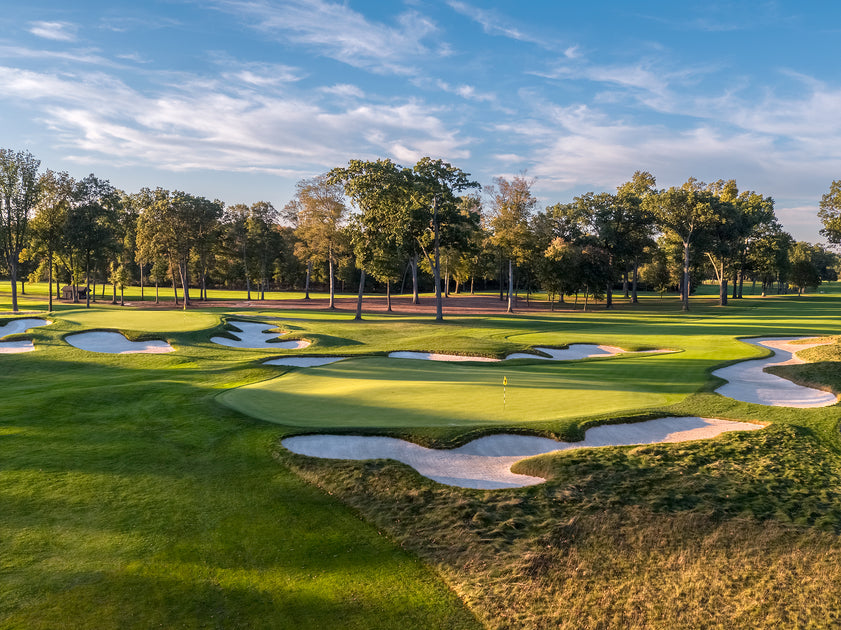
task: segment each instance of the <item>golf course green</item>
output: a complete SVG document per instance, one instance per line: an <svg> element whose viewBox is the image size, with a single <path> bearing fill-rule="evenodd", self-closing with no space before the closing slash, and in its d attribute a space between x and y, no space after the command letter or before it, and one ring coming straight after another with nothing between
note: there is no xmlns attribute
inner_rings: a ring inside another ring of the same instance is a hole
<svg viewBox="0 0 841 630"><path fill-rule="evenodd" d="M744 403L713 393L721 381L710 374L725 364L766 355L740 336L840 336L841 286L831 282L821 295L746 297L722 309L701 292L686 314L675 300L646 295L638 306L619 301L615 309L449 317L440 325L423 316L376 314L354 323L351 312L285 310L282 301L184 310L58 304L47 318L46 301L33 290L21 315L10 314L8 294L0 292L0 324L23 317L45 317L55 323L25 333L35 351L0 356L3 369L0 414L0 628L265 627L273 628L708 627L833 626L841 602L841 444L838 406L801 410ZM393 461L334 462L291 454L280 445L281 438L300 433L341 432L388 435L440 448L456 446L488 432L514 431L574 440L593 424L682 415L760 422L766 429L684 444L602 448L544 455L516 464L515 471L547 478L547 483L527 488L485 491L442 486ZM540 346L561 347L575 343L610 344L630 351L668 349L672 351L557 362L521 359L499 363L441 363L386 357L395 350L501 357ZM227 348L209 341L224 332L227 320L260 321L313 342L305 350ZM66 343L65 336L93 330L119 331L128 337L167 340L176 350L172 353L116 355L85 352ZM786 377L841 392L841 345L832 343L800 353L810 363L773 369ZM265 365L264 360L284 356L343 356L349 359L317 367L295 368Z"/></svg>

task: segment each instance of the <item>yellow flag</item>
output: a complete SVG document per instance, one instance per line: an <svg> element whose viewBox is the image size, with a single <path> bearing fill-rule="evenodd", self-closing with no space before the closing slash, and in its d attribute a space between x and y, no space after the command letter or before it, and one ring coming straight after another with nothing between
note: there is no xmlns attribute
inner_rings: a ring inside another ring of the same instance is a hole
<svg viewBox="0 0 841 630"><path fill-rule="evenodd" d="M507 386L507 376L504 376L503 383L504 386Z"/></svg>

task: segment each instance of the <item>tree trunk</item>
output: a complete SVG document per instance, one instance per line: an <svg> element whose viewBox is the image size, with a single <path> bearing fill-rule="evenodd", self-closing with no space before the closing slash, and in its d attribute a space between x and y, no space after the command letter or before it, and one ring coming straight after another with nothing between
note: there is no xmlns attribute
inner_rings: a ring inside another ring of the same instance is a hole
<svg viewBox="0 0 841 630"><path fill-rule="evenodd" d="M157 279L155 282L155 304L159 304L159 285Z"/></svg>
<svg viewBox="0 0 841 630"><path fill-rule="evenodd" d="M121 285L120 290L120 305L123 306L124 306L124 285Z"/></svg>
<svg viewBox="0 0 841 630"><path fill-rule="evenodd" d="M471 276L470 283L470 294L472 295L476 294L474 292L474 284L475 276Z"/></svg>
<svg viewBox="0 0 841 630"><path fill-rule="evenodd" d="M443 321L442 301L441 290L440 263L440 243L438 219L438 214L437 199L433 199L433 217L434 239L434 265L433 270L436 293L436 322Z"/></svg>
<svg viewBox="0 0 841 630"><path fill-rule="evenodd" d="M244 239L242 247L243 265L247 291L247 300L251 301L251 292L250 277L248 271L247 260L246 243Z"/></svg>
<svg viewBox="0 0 841 630"><path fill-rule="evenodd" d="M174 305L178 307L178 299L176 279L175 272L175 268L173 263L170 258L169 268L172 281L174 300Z"/></svg>
<svg viewBox="0 0 841 630"><path fill-rule="evenodd" d="M412 257L411 262L412 279L413 287L413 295L412 304L419 305L419 295L418 272L418 255L417 253Z"/></svg>
<svg viewBox="0 0 841 630"><path fill-rule="evenodd" d="M733 287L732 295L732 299L738 299L739 295L738 294L738 273L739 275L738 269L734 268L732 277Z"/></svg>
<svg viewBox="0 0 841 630"><path fill-rule="evenodd" d="M53 278L52 253L50 250L48 253L48 289L49 301L48 312L52 312L53 308L52 280Z"/></svg>
<svg viewBox="0 0 841 630"><path fill-rule="evenodd" d="M740 270L739 275L739 283L738 296L740 299L743 298L743 294L744 278L745 275L744 270Z"/></svg>
<svg viewBox="0 0 841 630"><path fill-rule="evenodd" d="M627 262L623 274L623 294L625 299L629 299L629 270Z"/></svg>
<svg viewBox="0 0 841 630"><path fill-rule="evenodd" d="M689 311L689 293L690 287L689 285L690 281L689 277L690 257L690 245L689 241L684 241L684 261L683 284L682 309L684 311Z"/></svg>
<svg viewBox="0 0 841 630"><path fill-rule="evenodd" d="M329 249L328 256L328 263L329 285L329 309L334 310L335 308L335 284L332 253L332 248Z"/></svg>
<svg viewBox="0 0 841 630"><path fill-rule="evenodd" d="M513 310L513 300L514 296L513 291L513 260L509 257L508 266L508 301L507 312L512 314Z"/></svg>
<svg viewBox="0 0 841 630"><path fill-rule="evenodd" d="M449 275L449 271L448 266L445 270L444 285L444 297L448 298L450 293L449 290L450 284Z"/></svg>
<svg viewBox="0 0 841 630"><path fill-rule="evenodd" d="M500 259L499 276L499 301L504 301L504 262Z"/></svg>
<svg viewBox="0 0 841 630"><path fill-rule="evenodd" d="M188 260L179 261L179 274L181 278L183 293L183 309L185 310L191 305L189 295Z"/></svg>
<svg viewBox="0 0 841 630"><path fill-rule="evenodd" d="M387 310L387 312L392 312L392 306L390 286L390 280L387 280L386 285Z"/></svg>
<svg viewBox="0 0 841 630"><path fill-rule="evenodd" d="M140 301L144 301L144 285L143 268L143 264L139 264L140 278Z"/></svg>
<svg viewBox="0 0 841 630"><path fill-rule="evenodd" d="M10 274L12 298L12 312L18 312L17 287L17 277L18 261L12 256L9 261Z"/></svg>
<svg viewBox="0 0 841 630"><path fill-rule="evenodd" d="M112 281L112 304L116 304L117 302L117 284L115 280L113 283Z"/></svg>
<svg viewBox="0 0 841 630"><path fill-rule="evenodd" d="M638 257L635 257L633 267L632 292L632 296L631 300L633 304L638 304L638 294L637 290L638 284Z"/></svg>
<svg viewBox="0 0 841 630"><path fill-rule="evenodd" d="M86 262L86 308L90 308L90 297L91 293L90 288L91 290L90 279L90 264L88 259Z"/></svg>
<svg viewBox="0 0 841 630"><path fill-rule="evenodd" d="M309 290L312 267L312 260L307 260L307 266L305 282L305 295L304 300L310 300Z"/></svg>
<svg viewBox="0 0 841 630"><path fill-rule="evenodd" d="M360 279L358 295L356 313L354 320L361 321L362 319L362 306L364 287L366 273L364 269L362 269L360 275Z"/></svg>
<svg viewBox="0 0 841 630"><path fill-rule="evenodd" d="M607 309L611 309L613 305L612 286L612 281L608 280L606 285L606 289L605 308Z"/></svg>
<svg viewBox="0 0 841 630"><path fill-rule="evenodd" d="M584 312L588 311L587 310L588 300L589 290L588 286L585 286L585 293Z"/></svg>

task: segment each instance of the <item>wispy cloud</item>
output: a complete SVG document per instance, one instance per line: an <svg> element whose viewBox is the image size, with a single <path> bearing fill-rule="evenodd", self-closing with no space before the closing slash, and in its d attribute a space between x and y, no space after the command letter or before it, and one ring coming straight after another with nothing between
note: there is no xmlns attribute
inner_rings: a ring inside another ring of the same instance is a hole
<svg viewBox="0 0 841 630"><path fill-rule="evenodd" d="M481 25L485 33L540 45L544 45L545 40L529 33L515 25L511 19L506 17L494 10L481 9L460 0L448 0L447 4L458 13L467 17Z"/></svg>
<svg viewBox="0 0 841 630"><path fill-rule="evenodd" d="M66 22L56 21L38 21L30 23L29 32L39 37L51 40L69 42L76 40L77 25Z"/></svg>
<svg viewBox="0 0 841 630"><path fill-rule="evenodd" d="M264 0L215 0L214 6L243 18L268 37L305 46L314 52L352 66L380 73L414 74L413 60L421 55L442 54L432 50L423 41L437 30L436 24L415 10L400 15L394 26L370 20L343 3L330 2L326 0L282 0L275 2Z"/></svg>
<svg viewBox="0 0 841 630"><path fill-rule="evenodd" d="M492 102L496 100L496 95L489 92L480 92L474 86L465 84L453 85L439 79L436 84L439 89L449 93L455 94L467 100L482 102Z"/></svg>
<svg viewBox="0 0 841 630"><path fill-rule="evenodd" d="M103 56L98 49L81 49L54 51L10 45L0 45L0 59L48 60L67 61L76 64L84 64L108 66L115 65L113 61Z"/></svg>
<svg viewBox="0 0 841 630"><path fill-rule="evenodd" d="M104 161L119 165L155 165L160 168L177 171L204 169L238 172L263 172L295 177L316 173L356 157L393 157L399 161L431 154L454 160L468 158L467 140L443 121L436 109L410 99L395 103L342 105L332 101L318 104L310 95L244 89L253 84L253 77L238 73L217 79L183 74L176 83L160 86L152 92L140 92L114 76L102 73L53 74L0 66L0 97L22 102L39 111L42 122L55 132L65 150L89 162Z"/></svg>

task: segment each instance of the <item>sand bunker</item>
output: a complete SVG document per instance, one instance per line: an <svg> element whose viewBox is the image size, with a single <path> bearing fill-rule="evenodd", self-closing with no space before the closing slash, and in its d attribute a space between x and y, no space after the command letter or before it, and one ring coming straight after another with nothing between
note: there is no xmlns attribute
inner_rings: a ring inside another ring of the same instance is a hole
<svg viewBox="0 0 841 630"><path fill-rule="evenodd" d="M64 339L71 345L80 349L92 352L114 354L147 353L167 353L175 350L168 342L158 340L136 341L130 341L123 334L115 332L96 331L69 335Z"/></svg>
<svg viewBox="0 0 841 630"><path fill-rule="evenodd" d="M346 358L348 357L284 357L263 362L266 365L274 365L298 367L314 367L329 364Z"/></svg>
<svg viewBox="0 0 841 630"><path fill-rule="evenodd" d="M302 349L310 345L310 341L302 340L297 340L285 342L273 342L280 336L276 332L265 332L275 327L270 324L256 322L230 321L229 323L239 328L242 332L228 331L239 339L235 340L223 337L213 337L210 341L217 344L229 347L248 349Z"/></svg>
<svg viewBox="0 0 841 630"><path fill-rule="evenodd" d="M511 473L510 468L517 461L533 456L555 451L595 447L679 442L711 438L728 431L756 430L763 427L754 424L696 417L668 417L636 423L597 426L587 430L583 442L566 443L539 437L505 434L493 435L477 439L459 448L448 450L429 449L400 439L374 436L320 435L297 436L284 439L282 445L294 453L321 458L358 460L371 459L393 459L409 465L422 475L443 484L467 488L494 489L530 486L545 482L543 478Z"/></svg>
<svg viewBox="0 0 841 630"><path fill-rule="evenodd" d="M389 352L388 358L416 359L438 361L461 362L469 361L490 362L496 362L500 361L499 359L479 356L466 356L436 353L405 351Z"/></svg>
<svg viewBox="0 0 841 630"><path fill-rule="evenodd" d="M742 339L744 342L771 349L775 353L771 357L749 360L713 371L712 374L730 382L714 390L719 394L741 401L764 405L804 408L828 406L837 403L837 396L832 393L800 385L778 376L765 372L764 368L771 366L800 364L806 362L794 356L795 352L831 342L824 341L802 344L791 343L807 337L767 338Z"/></svg>
<svg viewBox="0 0 841 630"><path fill-rule="evenodd" d="M25 332L33 328L44 326L51 324L51 321L40 318L25 318L10 321L4 325L0 326L0 339L8 336ZM18 341L8 341L4 342L0 341L0 354L7 354L29 352L35 350L34 343L30 340L22 340Z"/></svg>
<svg viewBox="0 0 841 630"><path fill-rule="evenodd" d="M571 344L569 347L562 349L543 347L535 347L535 350L542 352L549 355L548 357L527 353L515 353L507 356L505 360L516 359L536 359L560 361L567 360L578 360L586 358L602 356L612 356L627 352L621 348L607 345L585 344Z"/></svg>
<svg viewBox="0 0 841 630"><path fill-rule="evenodd" d="M554 361L560 361L579 360L587 358L605 356L613 356L625 353L632 353L621 348L607 345L585 344L572 344L568 347L563 349L543 347L535 347L536 350L550 356L544 356L528 353L513 353L501 360L522 359L534 359ZM421 352L400 351L391 353L387 356L394 358L400 358L455 362L466 361L499 362L501 359L478 356L468 356ZM644 350L639 353L659 353L672 352L671 350Z"/></svg>

